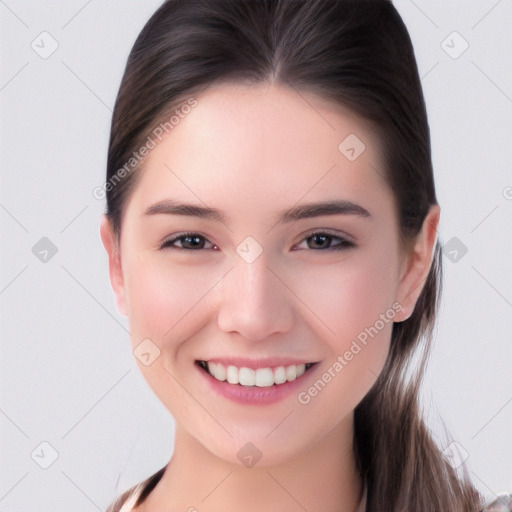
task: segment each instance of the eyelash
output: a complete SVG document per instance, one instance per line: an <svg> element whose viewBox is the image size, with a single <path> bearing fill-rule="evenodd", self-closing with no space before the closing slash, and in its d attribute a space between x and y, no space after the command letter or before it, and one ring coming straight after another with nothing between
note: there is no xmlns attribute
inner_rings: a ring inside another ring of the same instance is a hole
<svg viewBox="0 0 512 512"><path fill-rule="evenodd" d="M331 242L336 239L340 242L325 249L315 249L307 248L310 250L322 252L325 251L341 251L356 247L356 244L347 238L325 231L313 231L303 238L299 243L312 239L315 236L325 236L330 238ZM163 241L159 244L158 248L162 250L173 249L183 250L192 252L205 250L204 248L194 249L179 247L172 245L177 241L182 240L188 237L192 237L199 238L211 244L207 239L207 238L196 232L189 232L185 233L182 233L171 238ZM219 248L213 243L213 247L207 250L215 250Z"/></svg>
<svg viewBox="0 0 512 512"><path fill-rule="evenodd" d="M308 250L319 251L341 251L356 247L356 244L351 240L345 237L332 233L328 231L311 231L307 236L302 239L300 243L308 240L316 236L323 236L328 237L331 241L336 240L340 242L325 249L314 249L308 248Z"/></svg>
<svg viewBox="0 0 512 512"><path fill-rule="evenodd" d="M184 239L188 237L193 237L200 238L211 243L205 237L200 234L196 232L185 232L187 233L182 233L171 238L163 241L159 245L159 249L174 249L190 251L198 251L204 249L191 249L173 246L173 244L177 241ZM213 247L217 247L217 246L212 243ZM211 250L213 249L208 249Z"/></svg>

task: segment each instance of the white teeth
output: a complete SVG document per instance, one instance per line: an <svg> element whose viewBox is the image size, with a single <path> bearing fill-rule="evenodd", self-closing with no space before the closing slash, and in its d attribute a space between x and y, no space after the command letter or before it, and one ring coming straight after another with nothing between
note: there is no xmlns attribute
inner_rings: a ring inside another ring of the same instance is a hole
<svg viewBox="0 0 512 512"><path fill-rule="evenodd" d="M281 384L287 381L287 378L286 369L282 366L275 368L273 375L275 384ZM294 368L294 366L290 366L290 368Z"/></svg>
<svg viewBox="0 0 512 512"><path fill-rule="evenodd" d="M255 385L259 387L268 387L274 385L274 376L271 368L260 368L255 371ZM241 368L240 372L243 370Z"/></svg>
<svg viewBox="0 0 512 512"><path fill-rule="evenodd" d="M209 369L212 374L217 380L224 381L226 380L226 373L227 373L225 365L213 363L209 363Z"/></svg>
<svg viewBox="0 0 512 512"><path fill-rule="evenodd" d="M297 375L297 368L294 364L293 366L288 366L286 369L286 378L288 381L292 381L296 379Z"/></svg>
<svg viewBox="0 0 512 512"><path fill-rule="evenodd" d="M226 376L228 383L233 384L238 384L239 382L239 374L238 369L234 366L228 366L227 368L227 372Z"/></svg>
<svg viewBox="0 0 512 512"><path fill-rule="evenodd" d="M231 384L238 384L245 386L269 387L275 384L281 384L295 380L305 373L307 365L303 364L276 367L259 368L255 370L245 367L239 368L233 365L225 366L222 363L208 362L206 364L209 372L214 378L220 381L226 381Z"/></svg>
<svg viewBox="0 0 512 512"><path fill-rule="evenodd" d="M255 374L254 370L247 368L243 367L238 370L239 379L239 383L244 386L254 386L255 384Z"/></svg>

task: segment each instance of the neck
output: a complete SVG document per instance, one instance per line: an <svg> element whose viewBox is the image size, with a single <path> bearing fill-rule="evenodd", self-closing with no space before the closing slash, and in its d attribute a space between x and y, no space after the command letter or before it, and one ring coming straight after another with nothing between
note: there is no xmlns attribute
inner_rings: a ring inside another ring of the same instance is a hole
<svg viewBox="0 0 512 512"><path fill-rule="evenodd" d="M341 512L355 512L358 508L362 494L362 482L357 470L353 450L353 417L350 416L304 454L278 464L267 466L256 465L250 468L224 460L213 454L187 432L177 427L173 455L161 480L143 504L140 512L151 512L161 510L178 510L194 512L224 512L228 510L243 510L247 512L266 510L279 510L283 512L323 512L333 510Z"/></svg>

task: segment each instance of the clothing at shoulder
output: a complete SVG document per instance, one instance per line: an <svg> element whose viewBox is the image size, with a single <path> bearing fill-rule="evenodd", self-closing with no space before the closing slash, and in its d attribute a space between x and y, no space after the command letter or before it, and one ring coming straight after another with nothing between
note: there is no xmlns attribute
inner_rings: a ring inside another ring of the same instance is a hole
<svg viewBox="0 0 512 512"><path fill-rule="evenodd" d="M504 493L499 495L495 500L490 503L486 504L482 512L512 512L512 493L508 494Z"/></svg>

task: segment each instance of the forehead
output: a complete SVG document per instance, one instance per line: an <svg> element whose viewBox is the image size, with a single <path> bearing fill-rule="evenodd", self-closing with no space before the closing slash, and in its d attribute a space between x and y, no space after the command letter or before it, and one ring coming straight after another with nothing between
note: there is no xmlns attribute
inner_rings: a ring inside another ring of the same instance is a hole
<svg viewBox="0 0 512 512"><path fill-rule="evenodd" d="M249 207L262 211L270 211L295 204L306 196L311 201L340 198L365 200L369 203L382 201L382 194L391 195L382 177L384 173L373 134L369 124L344 108L312 94L275 84L251 85L224 83L211 86L196 98L197 103L154 148L144 162L141 178L134 193L134 201L143 209L153 202L175 196L183 200L211 203L220 208L231 209L236 216L237 211Z"/></svg>

